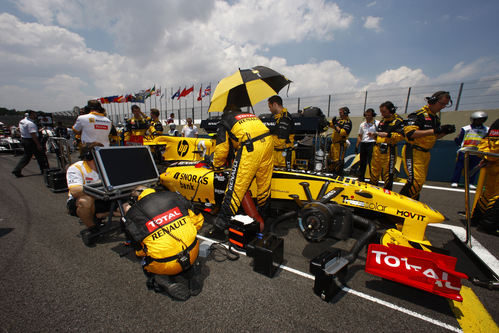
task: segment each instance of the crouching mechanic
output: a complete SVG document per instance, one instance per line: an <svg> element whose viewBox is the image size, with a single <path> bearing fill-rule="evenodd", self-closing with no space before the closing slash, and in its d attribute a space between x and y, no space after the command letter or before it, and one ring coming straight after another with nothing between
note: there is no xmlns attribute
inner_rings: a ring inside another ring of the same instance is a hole
<svg viewBox="0 0 499 333"><path fill-rule="evenodd" d="M92 151L96 146L104 146L100 143L93 142L85 144L81 146L81 161L74 163L67 169L66 176L69 193L69 197L67 203L68 213L73 216L78 216L87 228L80 233L86 233L90 236L99 232L99 226L96 219L105 217L109 212L111 206L111 202L97 199L83 192L83 185L99 182L100 179L93 156Z"/></svg>
<svg viewBox="0 0 499 333"><path fill-rule="evenodd" d="M481 165L484 167L485 177L483 184L485 184L485 188L480 196L473 212L473 222L478 223L483 230L491 234L499 235L499 158L491 156L484 156ZM478 146L479 151L491 153L499 154L499 118L491 126L487 136L482 140Z"/></svg>
<svg viewBox="0 0 499 333"><path fill-rule="evenodd" d="M253 180L255 180L257 188L257 206L262 213L269 198L273 167L273 145L269 130L258 117L250 113L243 113L238 107L230 106L225 109L218 127L216 145L213 158L213 165L215 169L223 167L227 161L231 147L236 151L226 190L219 214L215 221L215 226L222 230L226 229L231 216L237 214L239 207Z"/></svg>
<svg viewBox="0 0 499 333"><path fill-rule="evenodd" d="M132 239L137 255L143 258L142 265L144 272L148 278L147 284L149 288L158 292L165 290L173 299L185 301L191 296L199 294L202 288L199 277L200 266L197 261L199 246L196 236L204 221L203 215L194 213L189 202L179 194L174 192L157 192L151 188L139 187L131 194L136 201L127 211L125 215L125 225L128 236Z"/></svg>
<svg viewBox="0 0 499 333"><path fill-rule="evenodd" d="M426 179L431 155L430 151L435 144L436 140L444 136L455 132L455 125L441 125L437 113L446 107L452 105L452 101L449 92L445 91L437 91L430 97L426 97L428 104L421 109L409 115L404 131L406 139L406 144L403 148L402 154L404 155L404 166L407 176L407 182L399 193L414 199L419 200L420 192Z"/></svg>

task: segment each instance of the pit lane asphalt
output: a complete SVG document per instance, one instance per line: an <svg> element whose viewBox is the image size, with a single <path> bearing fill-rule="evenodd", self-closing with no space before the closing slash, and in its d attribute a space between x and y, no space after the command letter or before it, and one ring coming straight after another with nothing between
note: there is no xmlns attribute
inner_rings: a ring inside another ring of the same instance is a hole
<svg viewBox="0 0 499 333"><path fill-rule="evenodd" d="M19 158L11 155L0 155L0 164L0 329L4 332L59 331L125 331L136 330L159 331L266 331L385 332L432 332L449 331L442 327L350 294L341 292L329 303L324 302L312 292L313 281L282 270L272 279L253 272L250 259L243 256L236 262L208 260L203 267L204 287L201 294L185 302L176 302L164 295L147 290L144 277L139 264L131 255L120 258L122 235L107 237L93 248L86 247L78 236L82 227L76 218L67 215L65 209L66 193L53 193L46 188L34 160L23 171L26 177L17 179L10 172ZM375 277L364 272L365 249L349 270L348 287L457 328L458 324L446 300L440 297ZM285 265L308 273L308 260L335 242L307 243L295 228L287 229L285 223L276 231L285 238ZM448 224L462 226L457 211L464 208L464 194L424 189L421 199L450 218ZM464 285L471 286L495 321L499 322L498 293L472 286L465 280ZM499 253L497 238L474 230L473 234L496 258Z"/></svg>

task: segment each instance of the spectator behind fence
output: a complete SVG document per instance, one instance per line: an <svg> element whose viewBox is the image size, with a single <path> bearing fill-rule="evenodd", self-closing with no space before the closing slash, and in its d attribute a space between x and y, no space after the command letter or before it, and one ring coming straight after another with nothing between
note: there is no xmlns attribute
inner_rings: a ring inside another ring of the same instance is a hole
<svg viewBox="0 0 499 333"><path fill-rule="evenodd" d="M364 116L366 120L360 124L359 128L358 137L355 149L356 154L360 152L360 160L359 175L358 180L364 183L365 172L368 164L370 165L372 156L373 148L376 140L374 135L379 122L375 119L376 115L375 111L371 107L364 112Z"/></svg>
<svg viewBox="0 0 499 333"><path fill-rule="evenodd" d="M175 123L174 122L174 117L175 117L174 113L170 113L170 115L168 119L167 120L167 124Z"/></svg>
<svg viewBox="0 0 499 333"><path fill-rule="evenodd" d="M182 132L182 136L185 137L197 138L198 136L198 131L197 127L193 124L192 118L187 118L187 124L183 127Z"/></svg>
<svg viewBox="0 0 499 333"><path fill-rule="evenodd" d="M34 154L36 158L41 172L43 175L44 170L49 168L47 157L46 157L44 148L41 143L38 136L38 126L36 125L37 115L35 111L29 111L28 116L19 122L19 126L24 153L21 159L12 172L16 177L23 177L21 171L30 161Z"/></svg>
<svg viewBox="0 0 499 333"><path fill-rule="evenodd" d="M480 142L487 134L489 129L483 125L488 118L487 113L482 111L472 112L470 119L471 123L472 124L462 127L458 137L454 139L455 143L462 148L472 148L476 149ZM456 188L458 185L464 165L464 153L458 151L456 161L456 163L453 176L451 180L451 186ZM481 159L479 156L469 155L469 166L470 170L477 166ZM475 189L476 173L469 177L470 188Z"/></svg>

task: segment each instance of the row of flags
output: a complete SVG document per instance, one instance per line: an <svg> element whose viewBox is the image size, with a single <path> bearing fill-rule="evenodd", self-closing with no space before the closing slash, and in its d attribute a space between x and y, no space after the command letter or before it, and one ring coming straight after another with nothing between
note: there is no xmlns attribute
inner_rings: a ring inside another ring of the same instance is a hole
<svg viewBox="0 0 499 333"><path fill-rule="evenodd" d="M178 89L171 97L172 100L176 98L178 100L183 97L187 96L194 91L194 86L193 84L190 88L184 87L184 88L181 92L181 88ZM198 98L197 96L197 101L201 101L204 97L211 95L211 84L209 84L203 91L202 86L203 85L200 86L199 93Z"/></svg>
<svg viewBox="0 0 499 333"><path fill-rule="evenodd" d="M152 96L160 96L160 99L164 97L167 89L163 89L163 94L161 87L157 89L154 85L152 88L146 90L142 90L134 94L130 94L110 96L98 98L98 99L102 104L117 103L125 103L129 102L136 103L145 103L146 99ZM176 98L178 100L183 97L187 96L194 91L194 84L189 88L186 87L181 91L180 87L171 97L171 101ZM205 97L211 95L211 84L210 84L203 90L201 85L199 90L199 94L196 101L201 101Z"/></svg>

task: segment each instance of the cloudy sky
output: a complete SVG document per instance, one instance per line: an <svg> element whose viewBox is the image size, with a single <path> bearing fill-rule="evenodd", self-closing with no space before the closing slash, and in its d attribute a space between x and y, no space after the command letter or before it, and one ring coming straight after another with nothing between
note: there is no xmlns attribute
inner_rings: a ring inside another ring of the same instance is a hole
<svg viewBox="0 0 499 333"><path fill-rule="evenodd" d="M498 1L424 0L327 1L323 0L160 0L138 1L108 0L0 0L0 106L23 110L28 108L49 111L69 110L75 105L83 105L89 98L135 92L152 86L175 87L213 83L241 68L264 64L284 74L293 81L289 96L311 96L367 89L468 81L489 77L499 77Z"/></svg>

